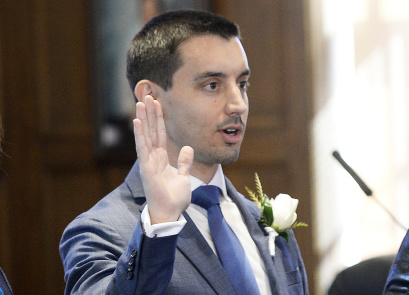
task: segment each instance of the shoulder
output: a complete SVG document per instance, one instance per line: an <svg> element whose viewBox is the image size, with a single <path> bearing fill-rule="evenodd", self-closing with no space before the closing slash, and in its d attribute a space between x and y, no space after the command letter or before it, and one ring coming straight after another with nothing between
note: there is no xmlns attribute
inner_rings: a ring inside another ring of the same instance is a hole
<svg viewBox="0 0 409 295"><path fill-rule="evenodd" d="M77 216L66 228L63 234L62 241L73 238L78 239L80 235L86 238L97 238L108 239L111 237L125 241L129 240L140 216L143 206L145 202L145 198L135 198L126 184L124 183L117 188L98 202L93 207Z"/></svg>
<svg viewBox="0 0 409 295"><path fill-rule="evenodd" d="M78 216L77 218L96 218L102 220L108 220L113 218L114 216L116 220L137 214L136 212L139 212L139 207L145 203L145 198L135 198L130 190L127 185L124 183L118 187L102 199L91 208L87 211Z"/></svg>

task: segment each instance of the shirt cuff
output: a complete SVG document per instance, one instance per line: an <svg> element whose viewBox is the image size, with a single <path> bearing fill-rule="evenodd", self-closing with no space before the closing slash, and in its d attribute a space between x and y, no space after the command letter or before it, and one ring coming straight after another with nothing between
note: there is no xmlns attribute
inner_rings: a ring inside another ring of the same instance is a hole
<svg viewBox="0 0 409 295"><path fill-rule="evenodd" d="M181 214L178 220L179 221L162 223L152 225L151 222L149 212L148 205L146 205L142 212L141 216L141 220L143 225L146 236L151 238L158 237L164 237L179 234L182 229L186 223L186 220L182 214Z"/></svg>

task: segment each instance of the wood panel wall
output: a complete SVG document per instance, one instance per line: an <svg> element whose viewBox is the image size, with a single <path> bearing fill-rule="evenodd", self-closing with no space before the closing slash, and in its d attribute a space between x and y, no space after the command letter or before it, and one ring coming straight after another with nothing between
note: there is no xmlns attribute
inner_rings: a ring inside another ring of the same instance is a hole
<svg viewBox="0 0 409 295"><path fill-rule="evenodd" d="M61 294L64 288L63 273L58 251L59 240L66 225L77 215L90 207L108 192L121 183L131 165L101 166L94 160L93 143L93 107L90 82L89 29L87 1L1 0L0 5L0 109L5 131L4 152L0 177L0 264L7 274L16 294ZM254 171L259 173L266 192L272 196L280 192L286 192L300 199L299 219L310 224L310 228L297 230L296 234L304 257L312 285L315 259L312 248L312 232L308 135L309 85L303 35L304 10L302 1L263 1L226 0L215 2L216 10L239 23L243 33L243 42L248 55L252 72L250 92L250 122L239 162L224 169L226 173L244 194L244 186L252 186Z"/></svg>

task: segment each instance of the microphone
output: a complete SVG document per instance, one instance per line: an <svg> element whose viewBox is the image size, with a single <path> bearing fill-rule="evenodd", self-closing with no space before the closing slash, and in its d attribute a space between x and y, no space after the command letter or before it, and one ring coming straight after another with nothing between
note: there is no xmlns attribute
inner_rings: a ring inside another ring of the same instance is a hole
<svg viewBox="0 0 409 295"><path fill-rule="evenodd" d="M404 230L407 231L407 229L386 207L373 195L373 192L358 175L343 159L338 151L334 151L332 154L333 156L342 166L352 177L368 197L372 197L386 212L393 220L394 222Z"/></svg>
<svg viewBox="0 0 409 295"><path fill-rule="evenodd" d="M355 172L343 159L338 151L334 151L332 154L344 168L352 177L357 183L361 188L367 196L372 196L373 194L372 190L367 186L364 182Z"/></svg>

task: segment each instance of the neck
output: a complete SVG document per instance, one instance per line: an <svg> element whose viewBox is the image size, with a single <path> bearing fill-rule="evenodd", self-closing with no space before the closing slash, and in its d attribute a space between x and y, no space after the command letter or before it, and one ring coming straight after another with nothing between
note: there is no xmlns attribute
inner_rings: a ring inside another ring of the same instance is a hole
<svg viewBox="0 0 409 295"><path fill-rule="evenodd" d="M213 178L217 170L218 166L217 164L212 165L208 165L201 163L194 162L192 165L190 172L191 175L199 179L205 183L208 184Z"/></svg>
<svg viewBox="0 0 409 295"><path fill-rule="evenodd" d="M191 167L190 171L190 175L195 177L207 184L211 181L215 174L218 168L218 164L213 164L211 165L198 162L194 160ZM173 157L169 157L169 161L171 166L178 168L177 162L177 158Z"/></svg>
<svg viewBox="0 0 409 295"><path fill-rule="evenodd" d="M218 164L211 164L205 163L198 161L194 158L190 171L190 175L195 177L207 184L211 181L215 174L218 168ZM180 147L170 144L171 141L168 138L167 151L170 165L176 168L178 168L177 164L180 151Z"/></svg>

